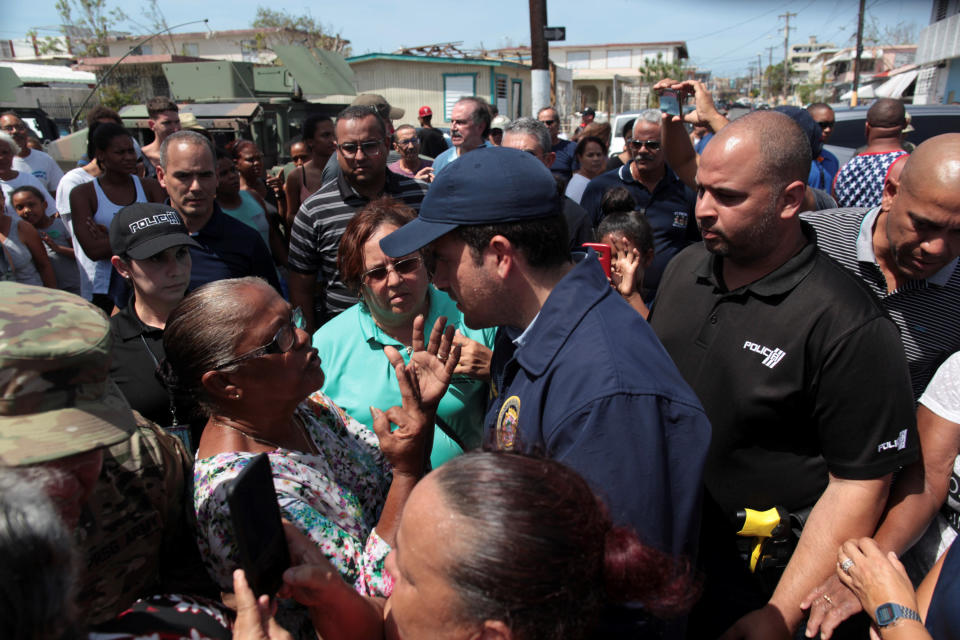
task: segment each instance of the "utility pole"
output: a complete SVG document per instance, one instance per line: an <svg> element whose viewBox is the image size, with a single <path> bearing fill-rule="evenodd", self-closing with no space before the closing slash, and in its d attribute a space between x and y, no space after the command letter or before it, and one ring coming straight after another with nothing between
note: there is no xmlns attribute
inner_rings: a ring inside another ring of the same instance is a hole
<svg viewBox="0 0 960 640"><path fill-rule="evenodd" d="M865 0L860 0L859 4L858 25L856 44L856 53L854 61L852 92L850 106L853 107L858 105L858 93L859 79L861 64L861 58L863 50L862 35L863 37L864 10Z"/></svg>
<svg viewBox="0 0 960 640"><path fill-rule="evenodd" d="M532 115L536 114L541 109L550 105L550 98L551 92L550 81L548 44L545 38L544 29L547 24L547 13L546 0L529 0L529 6L531 37L531 82L532 86L531 99Z"/></svg>
<svg viewBox="0 0 960 640"><path fill-rule="evenodd" d="M783 95L785 102L789 94L790 75L789 68L789 43L790 21L790 17L797 17L797 14L788 11L784 14L780 14L778 18L785 18L784 37L784 50L783 73Z"/></svg>

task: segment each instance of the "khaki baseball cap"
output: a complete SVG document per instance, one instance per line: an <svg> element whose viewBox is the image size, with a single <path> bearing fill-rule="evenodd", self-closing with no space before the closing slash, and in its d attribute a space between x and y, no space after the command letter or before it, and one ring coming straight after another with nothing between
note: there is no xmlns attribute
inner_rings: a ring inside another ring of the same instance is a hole
<svg viewBox="0 0 960 640"><path fill-rule="evenodd" d="M108 375L112 340L108 320L98 308L76 295L43 287L4 282L0 286L0 393L0 465L16 466L42 463L113 445L129 438L135 427L134 415L128 403Z"/></svg>

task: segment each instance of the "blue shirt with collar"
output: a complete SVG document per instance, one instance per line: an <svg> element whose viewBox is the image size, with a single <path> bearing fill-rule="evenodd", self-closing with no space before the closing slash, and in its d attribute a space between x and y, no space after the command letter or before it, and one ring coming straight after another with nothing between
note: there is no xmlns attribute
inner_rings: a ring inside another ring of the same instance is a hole
<svg viewBox="0 0 960 640"><path fill-rule="evenodd" d="M665 166L665 174L651 192L642 184L633 178L629 164L604 173L590 181L583 194L581 205L592 218L595 228L603 218L601 204L603 197L610 189L621 186L627 189L636 202L637 210L645 214L654 233L655 259L644 273L643 288L643 298L649 302L655 293L664 269L672 258L689 244L701 240L695 216L695 194L677 176L669 167Z"/></svg>
<svg viewBox="0 0 960 640"><path fill-rule="evenodd" d="M634 527L644 541L672 554L691 554L695 551L703 466L710 439L710 426L701 405L646 322L610 286L592 250L554 288L534 321L514 343L505 327L498 332L491 369L494 396L485 419L485 442L495 442L498 448L538 452L569 465L583 475L608 506L614 522Z"/></svg>
<svg viewBox="0 0 960 640"><path fill-rule="evenodd" d="M190 247L192 263L189 291L191 291L206 283L224 279L254 276L264 279L282 295L279 279L270 253L259 233L245 224L229 216L222 211L219 204L215 202L213 213L204 227L190 236L200 244L202 248Z"/></svg>
<svg viewBox="0 0 960 640"><path fill-rule="evenodd" d="M433 165L435 175L448 165L460 158L460 147L450 146L447 150L438 155L434 160ZM490 147L494 146L489 141L485 140L482 145L477 147L477 149L484 147Z"/></svg>

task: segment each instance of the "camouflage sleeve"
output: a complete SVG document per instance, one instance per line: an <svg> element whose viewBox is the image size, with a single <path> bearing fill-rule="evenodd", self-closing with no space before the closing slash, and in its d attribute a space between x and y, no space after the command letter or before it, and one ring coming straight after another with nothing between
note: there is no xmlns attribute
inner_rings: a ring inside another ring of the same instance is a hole
<svg viewBox="0 0 960 640"><path fill-rule="evenodd" d="M139 427L130 441L131 458L147 479L148 494L154 509L161 517L162 539L159 551L161 591L169 593L173 592L215 595L219 592L206 574L196 543L195 516L192 505L192 475L193 459L181 440L135 412Z"/></svg>
<svg viewBox="0 0 960 640"><path fill-rule="evenodd" d="M137 425L131 438L105 449L103 467L76 532L78 546L85 559L85 569L78 585L78 605L89 614L88 622L95 623L114 618L137 599L161 590L161 573L167 573L167 558L184 526L185 475L189 469L189 458L177 439L135 413Z"/></svg>

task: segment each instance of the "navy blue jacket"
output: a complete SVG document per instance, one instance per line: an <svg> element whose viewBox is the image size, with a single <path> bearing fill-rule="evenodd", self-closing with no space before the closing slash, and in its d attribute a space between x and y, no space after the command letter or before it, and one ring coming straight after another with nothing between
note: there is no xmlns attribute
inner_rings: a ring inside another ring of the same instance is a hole
<svg viewBox="0 0 960 640"><path fill-rule="evenodd" d="M644 271L643 296L649 303L658 286L663 272L671 258L691 243L701 240L694 213L695 193L685 186L670 168L666 166L666 173L651 193L640 183L634 180L629 165L604 173L589 182L581 199L581 206L591 215L595 228L602 220L601 201L606 192L615 187L621 186L627 189L636 202L637 210L645 213L654 233L655 256L652 264Z"/></svg>
<svg viewBox="0 0 960 640"><path fill-rule="evenodd" d="M190 247L192 261L191 278L189 290L193 290L206 283L222 279L255 276L263 278L282 295L278 276L270 253L258 232L241 222L224 213L218 204L214 202L214 211L207 223L198 233L190 234L192 238L202 245L201 249Z"/></svg>
<svg viewBox="0 0 960 640"><path fill-rule="evenodd" d="M694 554L698 528L703 465L710 440L710 426L701 405L644 319L610 287L595 253L591 250L555 287L517 348L502 327L497 335L491 370L495 396L485 420L485 440L503 448L538 452L566 464L581 473L605 501L615 523L633 526L644 541L672 554Z"/></svg>

